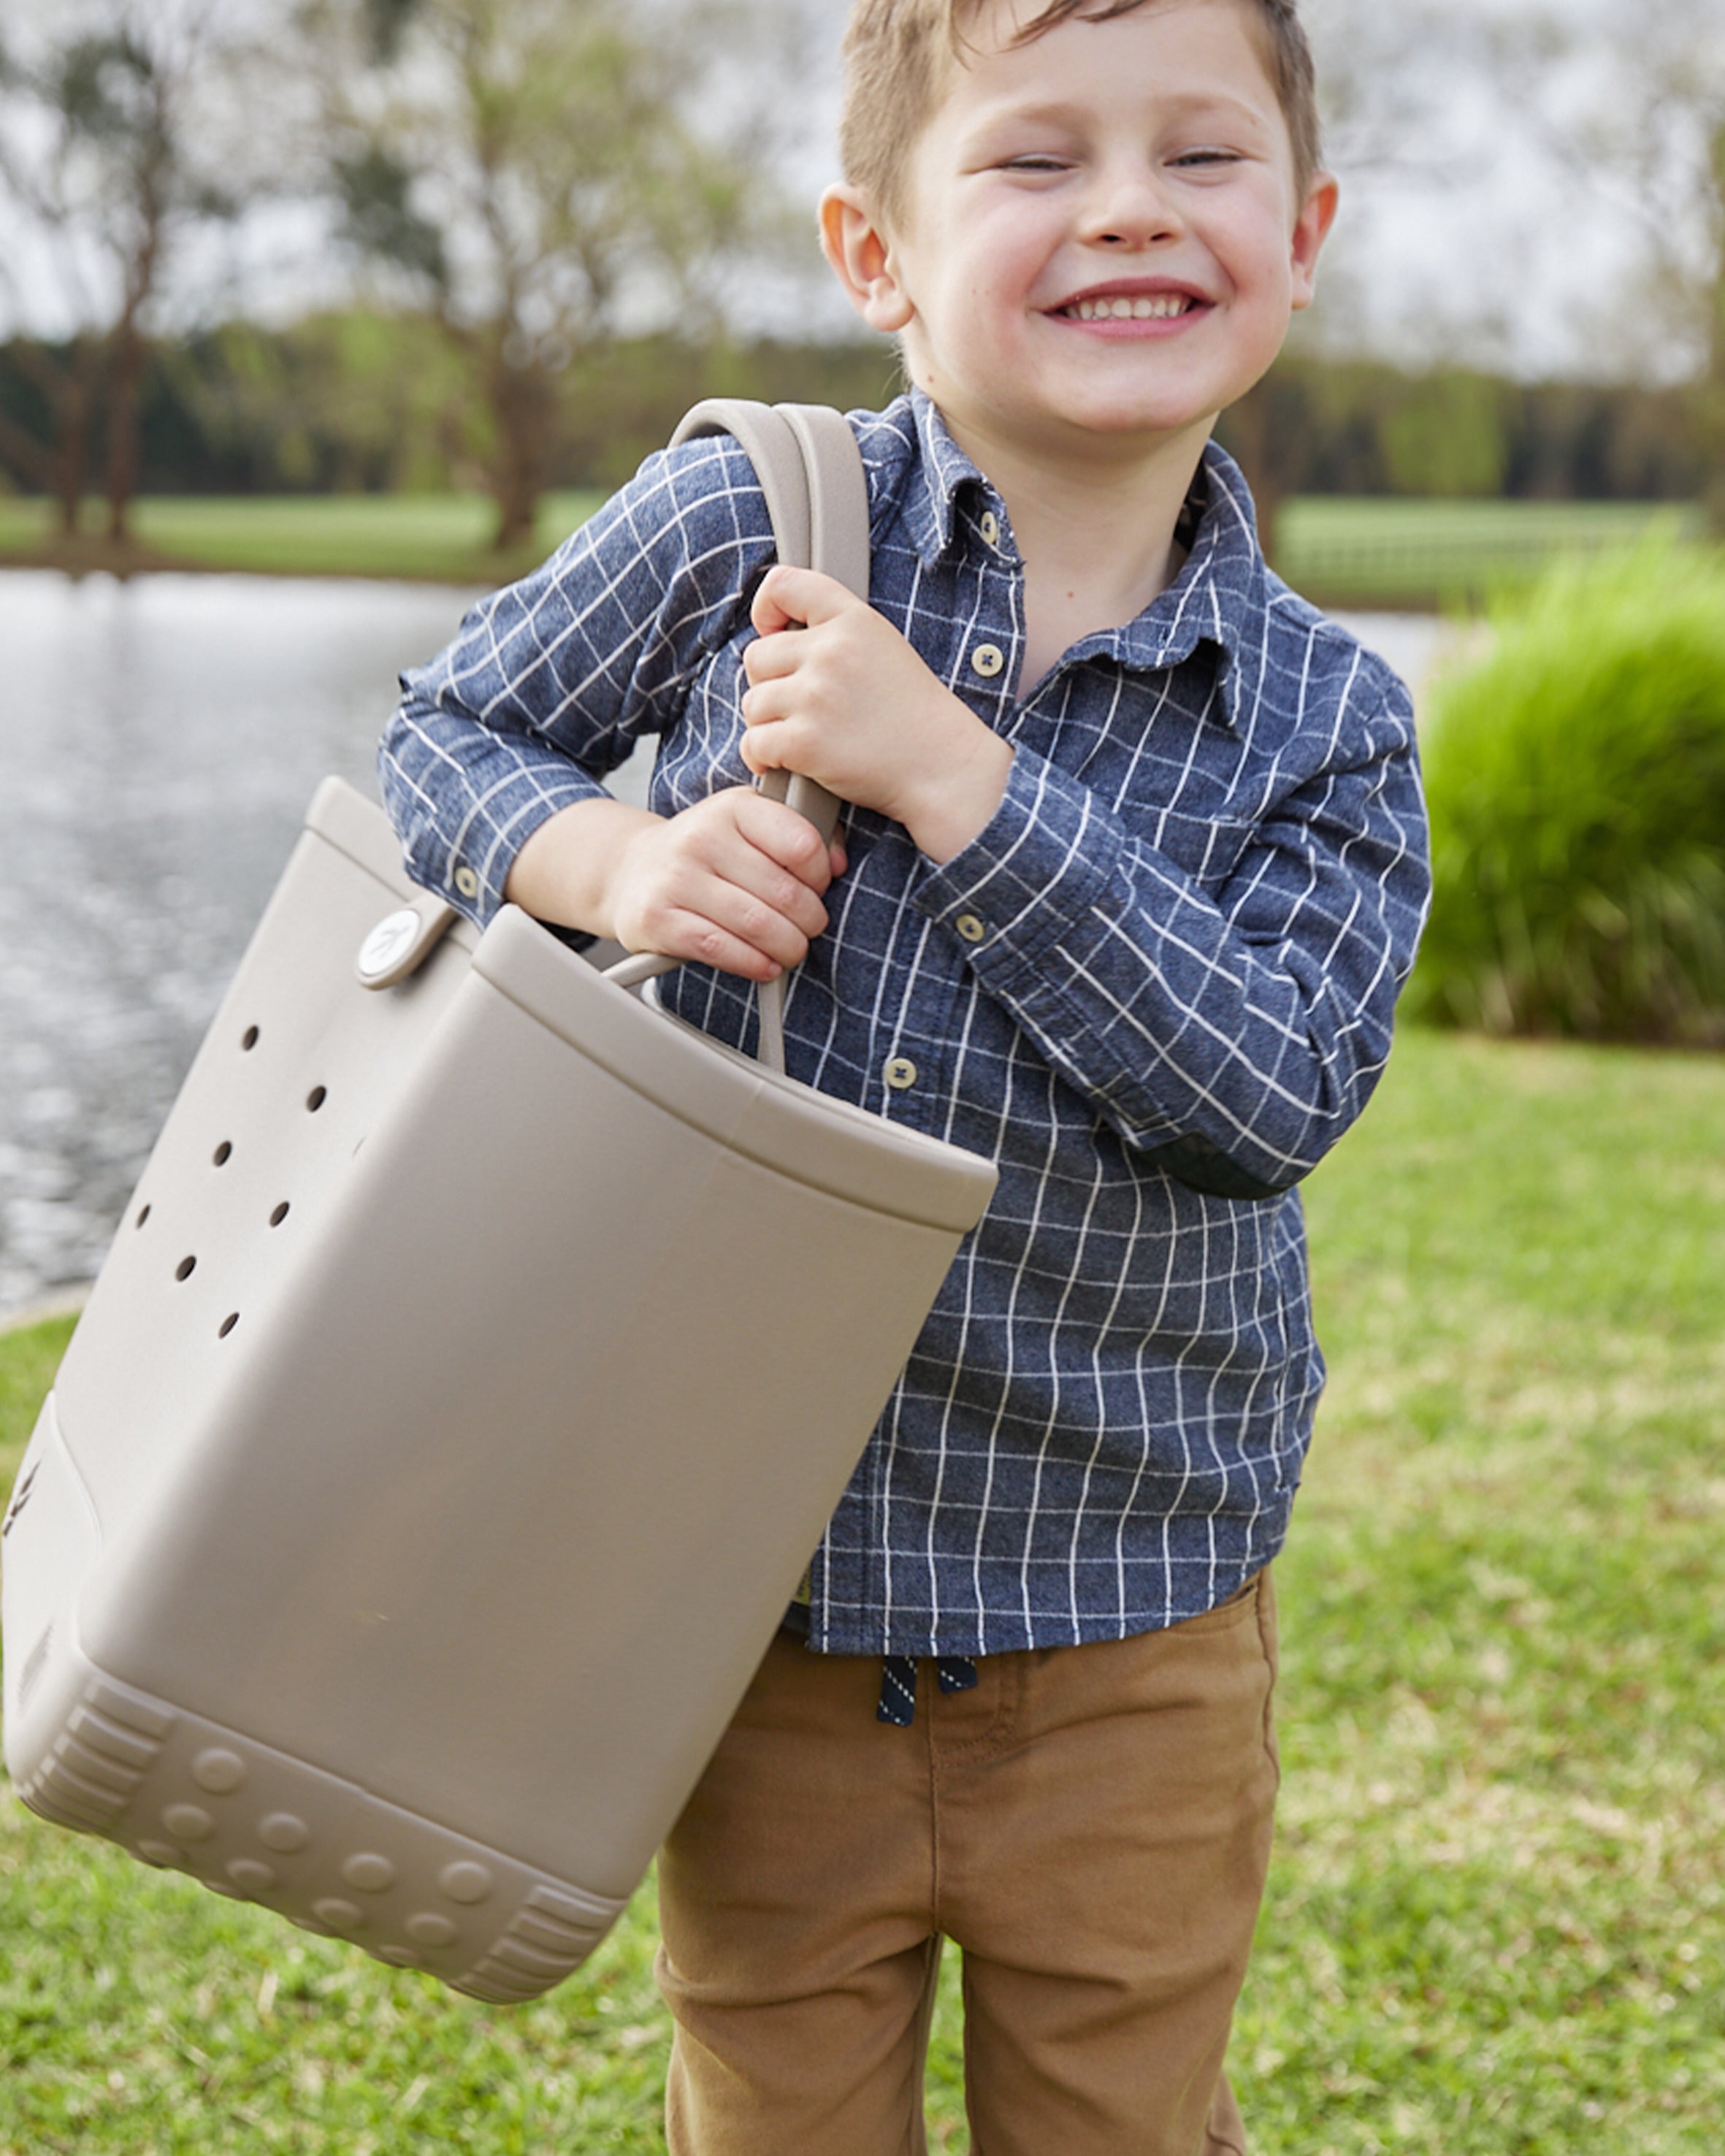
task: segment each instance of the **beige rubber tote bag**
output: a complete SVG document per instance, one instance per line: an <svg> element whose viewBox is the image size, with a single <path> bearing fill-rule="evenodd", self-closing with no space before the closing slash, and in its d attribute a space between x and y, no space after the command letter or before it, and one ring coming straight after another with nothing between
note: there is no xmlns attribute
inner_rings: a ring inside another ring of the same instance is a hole
<svg viewBox="0 0 1725 2156"><path fill-rule="evenodd" d="M408 880L382 814L334 780L316 793L305 830L131 1201L27 1453L4 1527L5 1760L25 1802L39 1814L493 2002L535 1997L574 1969L614 1920L685 1801L782 1616L958 1245L992 1194L991 1165L829 1098L731 1052L647 1005L512 907L480 936ZM699 407L685 428L736 432L757 461L785 556L866 579L865 498L854 439L836 413ZM783 1318L770 1344L735 1319L737 1285Z"/></svg>

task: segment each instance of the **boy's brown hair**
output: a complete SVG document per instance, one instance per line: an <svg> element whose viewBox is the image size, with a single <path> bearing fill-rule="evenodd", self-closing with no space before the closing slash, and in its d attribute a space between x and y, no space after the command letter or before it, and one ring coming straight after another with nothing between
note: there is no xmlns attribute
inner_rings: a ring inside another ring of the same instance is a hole
<svg viewBox="0 0 1725 2156"><path fill-rule="evenodd" d="M905 177L910 156L939 101L966 40L966 30L987 0L856 0L845 37L846 80L839 140L845 178L863 191L890 220L905 209ZM1254 18L1265 62L1289 131L1293 152L1296 200L1302 200L1322 157L1312 59L1295 0L1237 0ZM1105 22L1162 0L1049 0L1015 33L1014 44L1028 44L1070 18Z"/></svg>

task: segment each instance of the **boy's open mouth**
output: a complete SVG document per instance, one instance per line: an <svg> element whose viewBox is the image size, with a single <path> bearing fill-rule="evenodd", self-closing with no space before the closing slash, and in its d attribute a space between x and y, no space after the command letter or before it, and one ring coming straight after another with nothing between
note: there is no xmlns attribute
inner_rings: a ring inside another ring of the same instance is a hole
<svg viewBox="0 0 1725 2156"><path fill-rule="evenodd" d="M1189 296L1173 292L1154 295L1120 295L1078 298L1055 311L1065 318L1086 321L1173 319L1183 315L1199 304Z"/></svg>
<svg viewBox="0 0 1725 2156"><path fill-rule="evenodd" d="M1081 291L1049 310L1052 319L1091 325L1172 323L1209 310L1210 303L1200 291L1181 288L1163 280L1121 280Z"/></svg>

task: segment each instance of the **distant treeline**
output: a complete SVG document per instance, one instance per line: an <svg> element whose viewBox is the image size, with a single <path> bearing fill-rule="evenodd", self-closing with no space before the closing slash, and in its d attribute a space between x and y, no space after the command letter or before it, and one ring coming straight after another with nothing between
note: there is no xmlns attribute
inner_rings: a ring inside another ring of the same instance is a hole
<svg viewBox="0 0 1725 2156"><path fill-rule="evenodd" d="M1222 436L1246 464L1266 506L1295 493L1687 501L1703 489L1692 398L1683 391L1564 382L1525 384L1450 367L1418 375L1365 360L1338 362L1291 354L1223 424ZM424 490L484 485L485 423L444 344L418 320L356 311L314 318L279 331L239 322L150 350L141 400L140 489L151 494L208 494ZM547 480L555 486L609 487L625 479L696 398L716 394L878 406L897 389L894 357L878 346L685 341L660 336L572 352L558 373ZM0 344L0 440L53 436L41 362L64 352ZM1 483L28 493L41 484L23 458L0 456Z"/></svg>

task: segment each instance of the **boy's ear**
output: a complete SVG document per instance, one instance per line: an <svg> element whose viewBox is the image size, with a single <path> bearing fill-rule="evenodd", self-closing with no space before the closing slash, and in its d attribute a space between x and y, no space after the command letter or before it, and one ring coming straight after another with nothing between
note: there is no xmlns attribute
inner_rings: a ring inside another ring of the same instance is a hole
<svg viewBox="0 0 1725 2156"><path fill-rule="evenodd" d="M828 188L819 208L823 251L854 306L871 327L889 336L900 332L913 319L915 309L902 285L891 244L875 211L860 191L846 183Z"/></svg>
<svg viewBox="0 0 1725 2156"><path fill-rule="evenodd" d="M1322 172L1313 177L1293 230L1291 244L1292 306L1296 311L1310 306L1315 294L1317 265L1322 245L1333 223L1339 200L1339 184L1332 175Z"/></svg>

